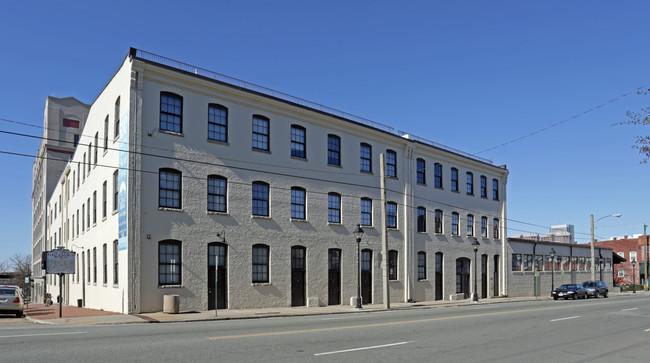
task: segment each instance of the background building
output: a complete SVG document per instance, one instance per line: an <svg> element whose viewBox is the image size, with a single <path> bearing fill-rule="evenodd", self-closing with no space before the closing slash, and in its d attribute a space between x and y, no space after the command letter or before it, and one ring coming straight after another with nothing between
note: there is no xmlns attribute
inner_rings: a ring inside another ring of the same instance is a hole
<svg viewBox="0 0 650 363"><path fill-rule="evenodd" d="M475 262L480 272L479 296L485 298L507 294L506 252L506 167L399 131L384 125L278 92L132 48L125 60L91 106L77 147L56 177L55 189L44 205L52 214L45 237L76 252L77 273L64 278L64 302L74 305L79 298L88 307L128 313L162 310L163 295L179 294L182 310L227 308L348 304L357 294L357 244L352 232L359 223L365 232L359 247L363 304L383 301L381 261L387 261L390 301L415 301L470 297ZM476 262L471 243L476 237L480 244ZM387 239L388 254L382 257L382 237ZM385 189L381 188L381 167L385 168Z"/></svg>
<svg viewBox="0 0 650 363"><path fill-rule="evenodd" d="M613 237L609 240L603 241L596 241L594 245L599 246L612 248L615 254L626 260L617 265L615 273L614 280L617 285L626 284L631 284L635 282L638 284L645 284L646 280L646 270L647 256L646 249L647 235L638 234L630 237L626 236L618 237ZM637 262L634 266L632 263L633 260Z"/></svg>

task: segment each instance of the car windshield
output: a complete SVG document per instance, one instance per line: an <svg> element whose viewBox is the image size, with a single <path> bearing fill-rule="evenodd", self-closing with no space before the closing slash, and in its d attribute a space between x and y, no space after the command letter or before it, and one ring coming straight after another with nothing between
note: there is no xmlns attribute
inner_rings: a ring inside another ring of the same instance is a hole
<svg viewBox="0 0 650 363"><path fill-rule="evenodd" d="M595 287L598 285L594 282L586 282L582 284L584 285L582 286L587 287Z"/></svg>
<svg viewBox="0 0 650 363"><path fill-rule="evenodd" d="M0 288L0 295L6 295L15 296L17 295L17 291L16 289L6 288Z"/></svg>
<svg viewBox="0 0 650 363"><path fill-rule="evenodd" d="M560 289L577 289L577 285L573 284L567 284L560 286Z"/></svg>

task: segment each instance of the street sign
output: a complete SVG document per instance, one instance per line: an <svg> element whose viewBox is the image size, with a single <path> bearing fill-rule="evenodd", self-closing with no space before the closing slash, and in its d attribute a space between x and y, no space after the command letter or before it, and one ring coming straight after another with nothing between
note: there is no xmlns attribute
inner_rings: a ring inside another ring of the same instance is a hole
<svg viewBox="0 0 650 363"><path fill-rule="evenodd" d="M75 253L62 247L57 247L57 250L48 251L46 256L47 258L46 273L51 274L75 274Z"/></svg>

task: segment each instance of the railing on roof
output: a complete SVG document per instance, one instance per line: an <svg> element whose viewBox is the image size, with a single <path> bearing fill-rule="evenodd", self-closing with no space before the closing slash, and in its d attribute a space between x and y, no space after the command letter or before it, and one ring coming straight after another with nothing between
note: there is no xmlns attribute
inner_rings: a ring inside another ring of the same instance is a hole
<svg viewBox="0 0 650 363"><path fill-rule="evenodd" d="M274 97L326 113L337 116L375 128L410 139L414 140L482 162L493 164L491 160L485 159L441 144L435 143L429 140L399 131L396 133L394 128L365 118L297 97L278 91L241 80L175 60L139 49L130 48L130 56L153 62L166 66L195 74L256 92Z"/></svg>

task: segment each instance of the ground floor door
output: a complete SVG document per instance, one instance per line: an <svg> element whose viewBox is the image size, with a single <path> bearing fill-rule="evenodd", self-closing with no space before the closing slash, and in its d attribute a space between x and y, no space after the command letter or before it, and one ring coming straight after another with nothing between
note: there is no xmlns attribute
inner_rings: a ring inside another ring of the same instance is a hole
<svg viewBox="0 0 650 363"><path fill-rule="evenodd" d="M497 297L499 296L499 256L495 254L494 259L493 269L494 283L493 281L494 289L494 296Z"/></svg>
<svg viewBox="0 0 650 363"><path fill-rule="evenodd" d="M341 250L337 249L330 249L328 252L328 305L341 305L341 275L340 258Z"/></svg>
<svg viewBox="0 0 650 363"><path fill-rule="evenodd" d="M227 260L227 245L220 243L209 243L208 248L208 310L215 310L215 293L216 291L217 303L217 309L227 309L227 270L226 266ZM215 263L218 259L218 267L215 272Z"/></svg>
<svg viewBox="0 0 650 363"><path fill-rule="evenodd" d="M306 248L299 246L295 246L291 248L291 266L292 270L291 279L291 306L306 306L306 290L305 286L306 282L305 256Z"/></svg>
<svg viewBox="0 0 650 363"><path fill-rule="evenodd" d="M460 258L456 260L456 294L461 294L462 293L465 299L470 298L470 260L467 258Z"/></svg>
<svg viewBox="0 0 650 363"><path fill-rule="evenodd" d="M435 300L443 300L443 254L439 252L435 254Z"/></svg>
<svg viewBox="0 0 650 363"><path fill-rule="evenodd" d="M372 304L372 250L364 249L361 253L361 295L363 304Z"/></svg>
<svg viewBox="0 0 650 363"><path fill-rule="evenodd" d="M488 292L488 275L487 271L488 257L487 255L482 255L481 258L481 298L487 298Z"/></svg>

